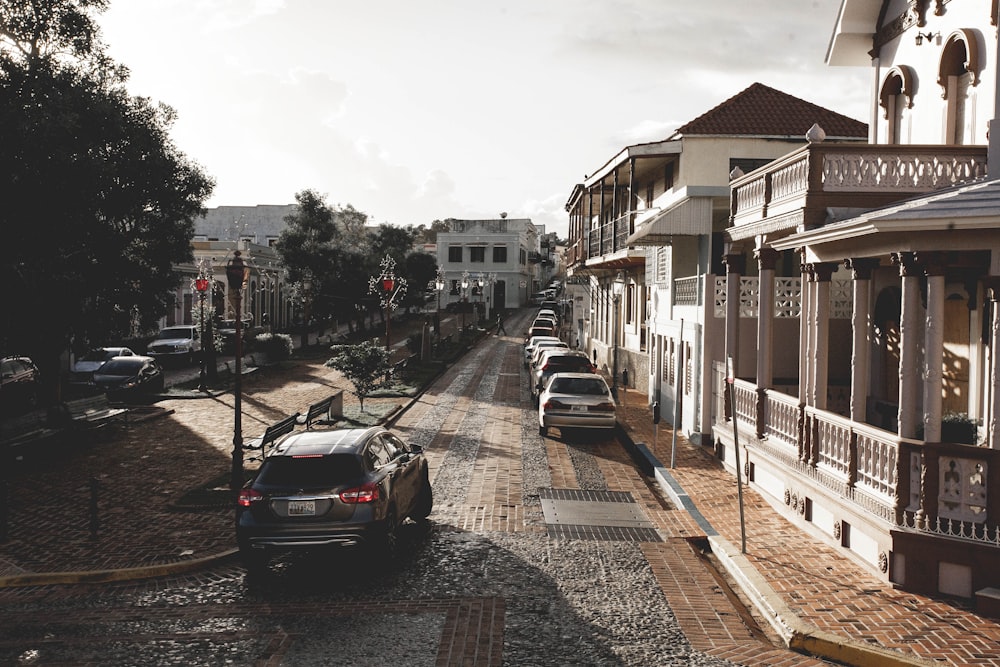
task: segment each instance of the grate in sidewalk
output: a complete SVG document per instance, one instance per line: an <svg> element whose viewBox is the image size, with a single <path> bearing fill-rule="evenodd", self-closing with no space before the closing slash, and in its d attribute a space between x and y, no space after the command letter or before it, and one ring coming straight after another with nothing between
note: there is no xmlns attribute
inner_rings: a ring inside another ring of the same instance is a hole
<svg viewBox="0 0 1000 667"><path fill-rule="evenodd" d="M540 488L539 495L549 537L567 537L575 539L644 542L661 542L661 538L630 493L617 491L574 489L554 489Z"/></svg>

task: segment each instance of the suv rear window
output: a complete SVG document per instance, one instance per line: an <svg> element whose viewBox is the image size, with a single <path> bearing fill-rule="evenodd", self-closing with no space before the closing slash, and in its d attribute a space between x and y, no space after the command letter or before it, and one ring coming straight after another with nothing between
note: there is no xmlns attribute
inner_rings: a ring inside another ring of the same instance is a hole
<svg viewBox="0 0 1000 667"><path fill-rule="evenodd" d="M588 358L578 357L563 357L553 356L548 359L544 366L544 370L554 372L590 372L591 368L591 363Z"/></svg>
<svg viewBox="0 0 1000 667"><path fill-rule="evenodd" d="M357 456L349 454L335 454L327 456L295 458L287 456L277 456L266 459L255 482L262 485L280 487L292 486L307 487L327 487L346 483L356 479L363 474L362 464Z"/></svg>

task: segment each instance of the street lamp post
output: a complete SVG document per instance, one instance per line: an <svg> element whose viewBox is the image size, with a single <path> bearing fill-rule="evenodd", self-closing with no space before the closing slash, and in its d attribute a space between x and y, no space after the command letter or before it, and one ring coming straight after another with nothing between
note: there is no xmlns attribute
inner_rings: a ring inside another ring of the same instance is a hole
<svg viewBox="0 0 1000 667"><path fill-rule="evenodd" d="M207 341L207 333L205 317L205 307L206 293L210 285L210 280L204 275L203 266L199 268L199 273L194 282L195 288L199 295L199 324L201 343L199 380L198 391L204 392L207 391L206 378L206 362L207 352L209 345Z"/></svg>
<svg viewBox="0 0 1000 667"><path fill-rule="evenodd" d="M462 334L464 337L465 333L466 321L465 312L467 300L467 292L470 282L470 275L468 271L463 271L460 285L462 292L460 296L460 302L462 313Z"/></svg>
<svg viewBox="0 0 1000 667"><path fill-rule="evenodd" d="M310 311L312 283L311 278L307 276L303 279L302 284L303 318L301 338L301 346L304 351L308 346L309 319L311 315Z"/></svg>
<svg viewBox="0 0 1000 667"><path fill-rule="evenodd" d="M612 386L612 393L616 400L618 395L617 388L618 367L619 365L618 354L619 332L619 305L621 297L625 284L625 280L623 272L619 271L615 279L612 283L612 292L614 316L614 324L612 332L613 340L613 363Z"/></svg>
<svg viewBox="0 0 1000 667"><path fill-rule="evenodd" d="M386 330L385 336L386 342L385 346L387 351L391 352L390 343L390 331L391 313L398 305L398 299L406 293L407 282L404 278L395 276L395 261L387 254L381 262L381 274L377 277L371 276L369 283L369 292L378 295L380 299L380 304L384 310Z"/></svg>
<svg viewBox="0 0 1000 667"><path fill-rule="evenodd" d="M485 313L485 299L484 286L486 282L483 274L480 274L478 278L476 279L476 283L479 289L480 303ZM479 313L477 309L477 317Z"/></svg>
<svg viewBox="0 0 1000 667"><path fill-rule="evenodd" d="M234 431L232 447L232 461L230 485L231 490L238 491L243 485L243 444L241 424L241 408L242 342L243 337L242 326L242 292L246 283L250 270L242 258L240 250L235 250L232 259L226 264L226 272L229 291L229 297L233 305L235 313L235 355L234 398Z"/></svg>
<svg viewBox="0 0 1000 667"><path fill-rule="evenodd" d="M440 322L441 300L441 295L446 285L446 276L439 266L437 274L435 285L437 292L437 311L435 317L434 329L437 336L440 337Z"/></svg>

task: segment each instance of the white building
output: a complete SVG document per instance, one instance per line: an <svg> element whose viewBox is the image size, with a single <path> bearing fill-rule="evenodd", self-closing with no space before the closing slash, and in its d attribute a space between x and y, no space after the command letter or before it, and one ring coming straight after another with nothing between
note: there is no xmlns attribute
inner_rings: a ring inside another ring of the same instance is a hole
<svg viewBox="0 0 1000 667"><path fill-rule="evenodd" d="M477 303L482 300L491 314L498 308L511 309L526 305L530 294L539 288L541 258L539 241L542 231L528 219L501 218L485 220L447 220L450 230L437 234L437 255L438 265L444 273L447 285L441 297L442 309L449 303L465 300ZM485 283L482 295L474 285L463 291L461 286L463 274L468 274L470 281L482 277Z"/></svg>

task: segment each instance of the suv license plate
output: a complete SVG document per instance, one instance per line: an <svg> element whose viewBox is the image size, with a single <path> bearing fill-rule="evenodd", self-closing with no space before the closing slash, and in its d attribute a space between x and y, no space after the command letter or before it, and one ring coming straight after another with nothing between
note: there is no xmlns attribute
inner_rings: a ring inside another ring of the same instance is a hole
<svg viewBox="0 0 1000 667"><path fill-rule="evenodd" d="M288 504L288 514L291 516L308 516L315 515L315 500L291 500Z"/></svg>

